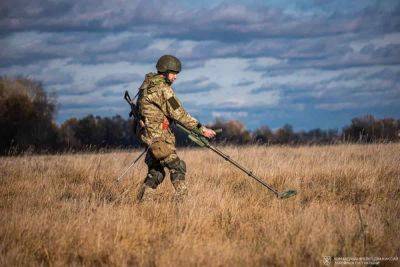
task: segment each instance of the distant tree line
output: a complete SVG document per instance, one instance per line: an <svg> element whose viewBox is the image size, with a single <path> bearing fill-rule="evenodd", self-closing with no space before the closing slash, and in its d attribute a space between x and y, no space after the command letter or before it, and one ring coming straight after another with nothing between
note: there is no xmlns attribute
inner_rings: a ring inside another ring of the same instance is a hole
<svg viewBox="0 0 400 267"><path fill-rule="evenodd" d="M57 104L55 96L46 93L41 83L30 79L21 77L15 78L0 77L0 154L6 154L23 152L29 150L35 152L51 152L74 151L116 148L128 148L139 147L140 143L134 135L132 129L132 122L117 115L113 117L104 117L89 115L82 118L70 118L59 126L54 122ZM344 142L360 142L364 143L377 142L394 142L400 140L400 121L392 118L378 119L371 115L351 119L351 124L343 128L341 132L336 129L325 130L317 129L295 132L291 125L287 124L276 130L272 130L267 126L263 126L253 131L247 130L242 122L235 120L228 120L218 119L209 126L215 129L222 129L222 133L217 136L215 141L221 144L236 144L240 145L253 144L288 144L292 145L301 144L328 144ZM177 145L182 146L192 145L183 132L179 131L173 127L177 137Z"/></svg>

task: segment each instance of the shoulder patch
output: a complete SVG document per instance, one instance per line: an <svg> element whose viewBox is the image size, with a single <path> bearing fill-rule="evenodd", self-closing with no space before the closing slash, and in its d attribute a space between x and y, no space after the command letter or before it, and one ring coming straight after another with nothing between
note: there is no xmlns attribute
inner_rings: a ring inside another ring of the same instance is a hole
<svg viewBox="0 0 400 267"><path fill-rule="evenodd" d="M174 110L178 109L180 106L178 102L175 98L176 97L171 96L173 97L171 97L167 100L171 106Z"/></svg>

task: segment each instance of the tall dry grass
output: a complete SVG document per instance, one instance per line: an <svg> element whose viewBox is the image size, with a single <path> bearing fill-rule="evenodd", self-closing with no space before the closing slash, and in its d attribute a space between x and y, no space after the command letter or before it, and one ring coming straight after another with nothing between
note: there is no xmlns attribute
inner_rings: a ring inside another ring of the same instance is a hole
<svg viewBox="0 0 400 267"><path fill-rule="evenodd" d="M167 178L151 200L138 205L133 203L133 194L147 172L143 161L119 184L113 181L140 151L69 155L6 157L0 158L0 265L84 265L147 266L303 266L322 265L323 256L350 257L374 256L387 257L398 256L400 251L399 235L400 231L400 144L380 144L376 145L345 145L314 147L226 147L222 149L279 189L293 188L299 190L299 195L289 200L278 200L261 186L208 150L194 149L180 150L180 155L187 163L190 194L182 203L173 202L173 188ZM396 265L400 261L383 263Z"/></svg>

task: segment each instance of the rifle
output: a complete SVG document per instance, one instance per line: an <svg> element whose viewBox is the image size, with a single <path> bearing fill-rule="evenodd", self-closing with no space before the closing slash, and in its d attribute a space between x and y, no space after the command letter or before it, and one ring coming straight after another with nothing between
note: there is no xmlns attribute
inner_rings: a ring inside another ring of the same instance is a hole
<svg viewBox="0 0 400 267"><path fill-rule="evenodd" d="M137 106L134 102L135 98L138 96L139 92L136 95L133 100L131 98L128 91L125 91L124 98L130 106L131 108L131 110L129 114L129 117L131 117L133 116L136 120L137 116Z"/></svg>
<svg viewBox="0 0 400 267"><path fill-rule="evenodd" d="M279 199L283 199L291 197L296 195L298 193L294 190L290 190L279 192L260 178L253 173L252 171L247 169L241 165L237 162L230 158L230 156L222 152L222 151L211 145L207 138L202 135L201 131L197 128L193 130L188 129L182 125L176 122L177 127L183 131L187 134L189 139L201 147L206 147L208 148L232 164L252 178L254 179L263 186L274 193ZM216 131L220 132L223 130Z"/></svg>

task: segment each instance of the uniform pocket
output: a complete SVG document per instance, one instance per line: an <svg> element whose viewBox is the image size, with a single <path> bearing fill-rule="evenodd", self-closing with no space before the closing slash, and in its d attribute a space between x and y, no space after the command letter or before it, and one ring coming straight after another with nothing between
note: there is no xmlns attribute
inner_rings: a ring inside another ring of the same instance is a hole
<svg viewBox="0 0 400 267"><path fill-rule="evenodd" d="M156 141L150 146L151 152L153 155L157 160L162 160L166 158L174 152L171 148L166 142L162 141Z"/></svg>

